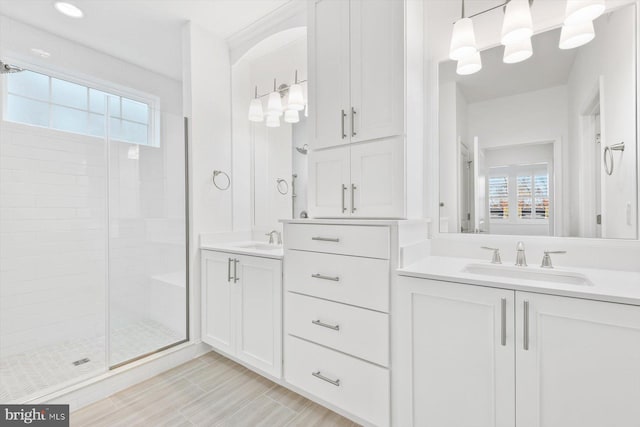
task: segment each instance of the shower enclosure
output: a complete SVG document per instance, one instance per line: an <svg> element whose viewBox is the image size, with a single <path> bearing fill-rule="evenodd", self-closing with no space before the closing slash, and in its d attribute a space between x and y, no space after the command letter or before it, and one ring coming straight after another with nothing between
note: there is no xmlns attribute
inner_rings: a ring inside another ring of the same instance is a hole
<svg viewBox="0 0 640 427"><path fill-rule="evenodd" d="M134 81L132 73L116 83L106 80L108 69L98 77L55 66L8 57L5 48L0 59L1 114L0 119L0 402L23 402L44 396L138 359L188 340L188 321L186 147L180 83L170 80L155 92L148 81L162 82L162 77L143 78L148 72L131 68L141 82L146 80L144 89L123 85L121 80ZM93 51L94 60L118 61ZM16 31L24 30L20 24L5 20ZM70 41L60 39L56 43L70 45ZM10 46L19 53L20 46Z"/></svg>

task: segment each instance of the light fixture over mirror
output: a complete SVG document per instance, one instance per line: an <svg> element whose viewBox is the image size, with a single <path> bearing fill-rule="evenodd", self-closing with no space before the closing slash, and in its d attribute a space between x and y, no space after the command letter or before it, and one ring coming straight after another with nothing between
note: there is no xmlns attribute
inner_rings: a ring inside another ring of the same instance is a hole
<svg viewBox="0 0 640 427"><path fill-rule="evenodd" d="M533 33L533 21L531 9L534 0L509 0L505 2L467 16L465 14L465 1L461 0L462 8L461 18L454 22L449 51L449 58L458 62L457 71L458 75L468 75L476 73L482 69L482 62L477 46L473 18L498 9L504 10L500 42L504 47L503 61L507 64L515 64L526 60L533 55L531 40ZM595 35L592 21L603 13L605 9L604 0L567 0L562 34L558 44L560 49L572 49L583 45L594 39Z"/></svg>
<svg viewBox="0 0 640 427"><path fill-rule="evenodd" d="M294 81L292 85L284 84L277 85L276 79L273 80L273 91L268 94L258 95L258 89L256 85L254 92L254 98L250 101L248 116L249 121L254 122L260 122L264 121L266 115L266 127L280 127L280 117L284 115L284 121L287 123L298 123L300 119L299 111L305 111L306 118L307 105L302 84L307 82L307 80L298 81L298 71L296 70L294 76ZM267 97L266 114L264 113L261 98ZM286 99L286 105L283 104L283 98Z"/></svg>

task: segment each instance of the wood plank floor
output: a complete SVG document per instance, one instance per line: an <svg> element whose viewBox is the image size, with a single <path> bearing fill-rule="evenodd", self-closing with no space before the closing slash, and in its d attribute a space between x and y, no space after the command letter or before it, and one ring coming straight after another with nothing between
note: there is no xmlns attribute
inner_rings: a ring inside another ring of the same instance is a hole
<svg viewBox="0 0 640 427"><path fill-rule="evenodd" d="M357 427L355 423L325 408L258 375L238 364L211 351L200 357L72 413L70 419L72 427L129 427L133 426L148 427L218 426L231 427Z"/></svg>

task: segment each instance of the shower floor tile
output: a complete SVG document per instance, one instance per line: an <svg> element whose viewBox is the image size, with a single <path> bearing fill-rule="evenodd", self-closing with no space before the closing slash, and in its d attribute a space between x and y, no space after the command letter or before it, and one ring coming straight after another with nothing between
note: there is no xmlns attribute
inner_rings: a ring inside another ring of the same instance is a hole
<svg viewBox="0 0 640 427"><path fill-rule="evenodd" d="M53 392L61 388L83 380L105 371L105 340L103 335L91 338L72 340L0 358L0 402L4 403L26 401L33 397ZM110 363L115 364L123 362L179 341L184 338L182 334L170 329L158 322L148 319L126 325L113 331L111 339L111 354ZM84 361L84 363L73 364L78 361Z"/></svg>

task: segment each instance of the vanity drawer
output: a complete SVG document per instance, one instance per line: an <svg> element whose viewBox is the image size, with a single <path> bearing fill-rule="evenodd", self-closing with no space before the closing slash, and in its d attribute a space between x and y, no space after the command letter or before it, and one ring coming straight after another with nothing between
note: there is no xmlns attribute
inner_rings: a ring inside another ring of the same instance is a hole
<svg viewBox="0 0 640 427"><path fill-rule="evenodd" d="M287 382L313 395L377 426L388 426L390 414L390 386L389 371L383 368L324 347L290 336L286 336L285 378Z"/></svg>
<svg viewBox="0 0 640 427"><path fill-rule="evenodd" d="M320 253L316 253L293 250L285 250L285 286L287 290L385 312L389 312L389 293L390 273L388 260L354 257Z"/></svg>
<svg viewBox="0 0 640 427"><path fill-rule="evenodd" d="M287 224L285 228L285 248L310 251L387 259L389 258L390 236L389 228L385 226L365 226L310 224Z"/></svg>
<svg viewBox="0 0 640 427"><path fill-rule="evenodd" d="M389 318L387 314L288 292L286 296L286 333L297 336L384 366L389 366Z"/></svg>

